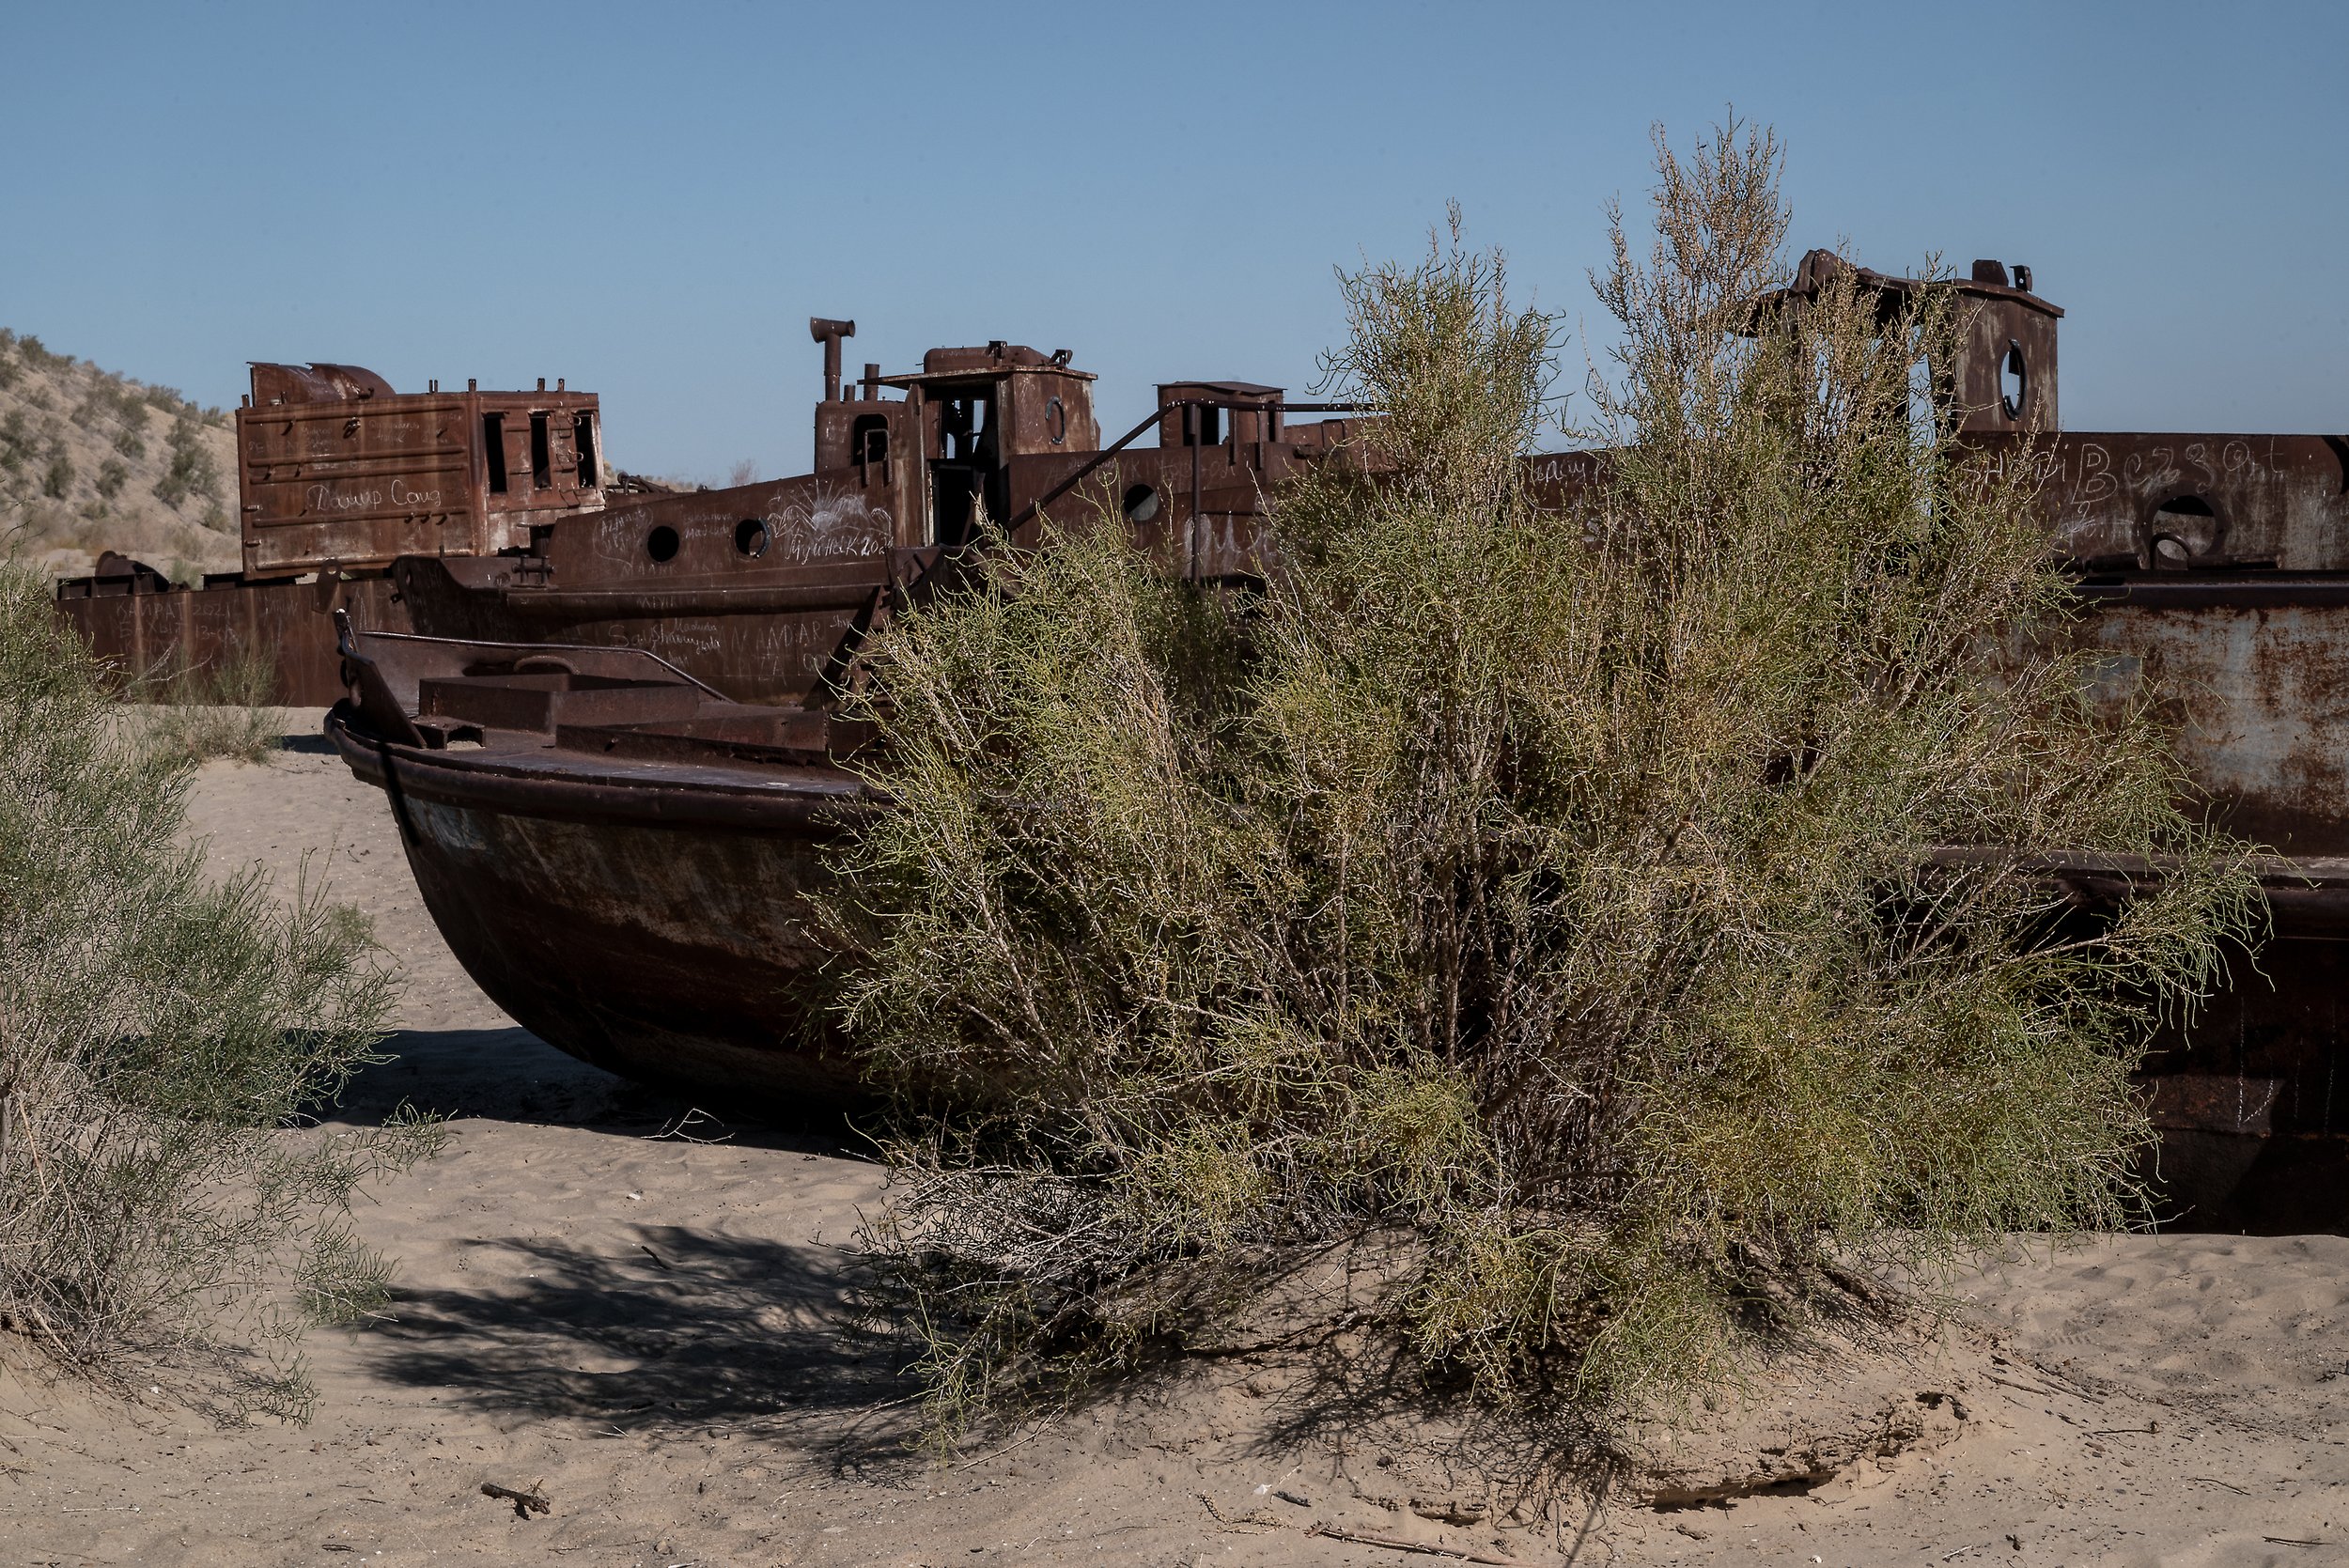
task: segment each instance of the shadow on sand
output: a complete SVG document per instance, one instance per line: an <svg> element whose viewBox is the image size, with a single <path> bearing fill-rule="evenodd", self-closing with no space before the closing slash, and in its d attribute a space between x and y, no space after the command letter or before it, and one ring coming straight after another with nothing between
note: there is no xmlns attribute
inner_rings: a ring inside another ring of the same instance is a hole
<svg viewBox="0 0 2349 1568"><path fill-rule="evenodd" d="M584 1419L628 1431L652 1426L786 1422L823 1415L820 1447L845 1462L867 1451L902 1453L906 1350L860 1327L858 1262L850 1251L674 1226L638 1226L618 1257L546 1234L493 1236L472 1244L480 1257L481 1287L400 1286L386 1316L363 1331L372 1374L417 1387L456 1391L464 1402L541 1419ZM692 1102L602 1072L514 1028L400 1032L382 1047L390 1060L366 1068L348 1085L329 1121L378 1123L404 1103L456 1118L583 1127L625 1137L723 1138L734 1146L838 1154L854 1136L836 1117L787 1125L696 1120Z"/></svg>
<svg viewBox="0 0 2349 1568"><path fill-rule="evenodd" d="M521 1028L410 1030L397 1032L380 1048L388 1060L364 1069L350 1081L323 1120L347 1124L378 1124L404 1105L443 1116L610 1130L638 1136L666 1128L698 1140L721 1138L748 1146L865 1156L872 1147L845 1116L835 1112L768 1113L751 1121L736 1104L717 1114L718 1098L698 1100L624 1079L560 1052Z"/></svg>
<svg viewBox="0 0 2349 1568"><path fill-rule="evenodd" d="M914 1388L897 1370L904 1349L859 1327L855 1261L838 1250L723 1236L683 1227L644 1226L632 1257L592 1254L558 1240L505 1238L477 1244L499 1252L500 1268L519 1265L534 1277L504 1280L496 1291L405 1288L391 1310L393 1318L371 1329L374 1374L420 1387L460 1389L466 1401L538 1417L592 1420L626 1431L677 1424L786 1422L821 1415L829 1449L903 1451L906 1410L893 1403Z"/></svg>

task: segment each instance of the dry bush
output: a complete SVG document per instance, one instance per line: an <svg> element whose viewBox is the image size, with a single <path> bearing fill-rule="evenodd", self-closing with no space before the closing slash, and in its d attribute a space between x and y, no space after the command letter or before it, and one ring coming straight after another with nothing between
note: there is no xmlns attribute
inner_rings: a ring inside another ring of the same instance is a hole
<svg viewBox="0 0 2349 1568"><path fill-rule="evenodd" d="M131 681L126 696L143 706L127 716L143 729L146 745L177 762L196 763L222 758L266 765L283 747L285 713L272 703L277 686L275 660L267 647L244 648L210 663L181 663L168 671L143 675ZM178 582L196 573L179 561L170 575Z"/></svg>
<svg viewBox="0 0 2349 1568"><path fill-rule="evenodd" d="M200 438L201 422L192 408L182 410L165 440L171 459L163 476L153 486L153 495L177 509L192 497L218 501L222 480L216 461Z"/></svg>
<svg viewBox="0 0 2349 1568"><path fill-rule="evenodd" d="M295 1126L371 1056L388 1014L392 983L360 915L303 887L288 908L255 872L210 883L196 850L179 842L188 763L142 742L53 608L46 580L15 563L0 563L0 1315L58 1359L103 1373L127 1352L189 1350L228 1312L266 1305L279 1287L319 1313L356 1311L381 1290L381 1267L349 1234L348 1199L367 1174L425 1152L433 1130L422 1123L336 1134ZM297 1364L249 1387L283 1409L303 1396Z"/></svg>
<svg viewBox="0 0 2349 1568"><path fill-rule="evenodd" d="M22 476L38 457L39 448L28 420L22 407L8 410L6 418L0 418L0 471L15 476Z"/></svg>
<svg viewBox="0 0 2349 1568"><path fill-rule="evenodd" d="M2167 741L2142 714L2098 720L2079 663L2050 650L2068 598L2021 490L1982 469L1910 407L1911 367L1953 348L1959 324L1935 297L1887 324L1845 287L1799 310L1766 303L1787 277L1775 142L1731 128L1681 160L1659 141L1654 251L1640 257L1616 215L1614 266L1596 285L1623 343L1590 390L1607 475L1567 513L1538 508L1519 461L1543 420L1550 323L1510 305L1499 256L1437 242L1421 261L1343 277L1351 337L1328 362L1334 390L1379 408L1367 458L1274 499L1283 559L1261 593L1221 598L1168 579L1107 518L895 624L882 644L874 780L897 804L847 856L832 914L852 963L843 1006L898 1099L895 1196L868 1236L924 1336L934 1413L946 1423L1224 1325L1298 1249L1371 1234L1392 1241L1389 1321L1435 1368L1468 1374L1483 1393L1622 1414L1734 1374L1757 1340L1810 1323L1862 1268L1950 1266L2017 1232L2121 1226L2139 1212L2129 1172L2151 1134L2127 1084L2154 1018L2201 997L2257 906L2240 850L2194 826ZM2082 919L2034 858L2050 847L2154 860L2169 870L2116 918Z"/></svg>

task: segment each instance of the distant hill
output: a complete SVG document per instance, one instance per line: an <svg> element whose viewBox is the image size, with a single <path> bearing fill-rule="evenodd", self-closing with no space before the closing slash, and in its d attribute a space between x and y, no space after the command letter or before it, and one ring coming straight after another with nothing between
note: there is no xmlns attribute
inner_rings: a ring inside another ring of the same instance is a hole
<svg viewBox="0 0 2349 1568"><path fill-rule="evenodd" d="M37 338L0 328L0 549L36 562L59 577L88 573L99 551L109 548L138 558L181 582L194 582L204 572L232 570L240 564L234 433L227 411L199 407L170 387L148 385L49 349Z"/></svg>

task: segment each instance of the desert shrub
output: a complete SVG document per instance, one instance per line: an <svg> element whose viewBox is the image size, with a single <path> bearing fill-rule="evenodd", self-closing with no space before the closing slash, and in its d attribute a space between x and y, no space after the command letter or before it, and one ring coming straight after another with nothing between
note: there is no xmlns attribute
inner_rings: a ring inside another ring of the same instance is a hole
<svg viewBox="0 0 2349 1568"><path fill-rule="evenodd" d="M58 500L67 499L75 477L75 470L69 455L60 447L53 444L53 448L41 474L41 491L47 497Z"/></svg>
<svg viewBox="0 0 2349 1568"><path fill-rule="evenodd" d="M2255 906L2238 849L2196 827L2165 737L2141 712L2099 719L2059 634L2067 597L2022 490L1983 468L1909 406L1912 365L1953 349L1960 322L1931 294L1888 323L1844 283L1806 307L1771 299L1787 275L1775 143L1733 128L1682 159L1659 143L1654 250L1641 257L1615 214L1613 269L1596 283L1623 345L1589 390L1606 459L1590 489L1544 503L1519 462L1544 419L1550 323L1510 304L1500 257L1440 241L1420 261L1343 277L1351 337L1328 362L1333 390L1378 408L1358 453L1271 502L1277 553L1260 590L1224 594L1174 582L1107 517L895 623L879 645L873 780L895 804L845 854L831 915L848 961L842 1005L897 1098L895 1197L867 1237L930 1348L924 1365L941 1419L1105 1368L1242 1311L1295 1250L1351 1235L1386 1237L1393 1331L1494 1399L1548 1393L1621 1413L1730 1374L1757 1337L1798 1327L1870 1265L1947 1266L2022 1232L2125 1224L2148 1125L2127 1084L2154 1019L2201 995ZM2109 920L2076 916L2039 857L2053 848L2152 860L2168 871Z"/></svg>
<svg viewBox="0 0 2349 1568"><path fill-rule="evenodd" d="M194 664L183 662L132 681L129 696L148 706L132 717L143 722L147 744L165 756L191 764L224 758L263 765L281 750L285 715L275 705L276 663L267 648L241 648L214 661ZM169 576L182 582L201 574L184 562L175 562Z"/></svg>
<svg viewBox="0 0 2349 1568"><path fill-rule="evenodd" d="M37 442L28 418L23 409L15 407L0 419L0 471L20 475L37 456Z"/></svg>
<svg viewBox="0 0 2349 1568"><path fill-rule="evenodd" d="M175 423L166 440L169 459L165 472L153 488L154 496L177 509L192 496L218 500L221 479L217 463L201 438L201 424L184 412Z"/></svg>
<svg viewBox="0 0 2349 1568"><path fill-rule="evenodd" d="M370 1057L387 1016L392 986L361 916L304 885L288 908L255 872L210 882L197 851L179 841L188 766L142 743L51 606L47 581L16 564L0 564L0 1309L9 1324L69 1363L103 1371L123 1352L191 1344L229 1309L283 1289L348 1311L381 1269L350 1236L347 1202L367 1174L424 1152L432 1130L417 1123L339 1134L291 1126ZM300 1382L277 1381L274 1392L298 1397Z"/></svg>
<svg viewBox="0 0 2349 1568"><path fill-rule="evenodd" d="M129 470L119 459L110 458L102 462L94 482L94 489L100 497L110 500L119 493L130 477Z"/></svg>

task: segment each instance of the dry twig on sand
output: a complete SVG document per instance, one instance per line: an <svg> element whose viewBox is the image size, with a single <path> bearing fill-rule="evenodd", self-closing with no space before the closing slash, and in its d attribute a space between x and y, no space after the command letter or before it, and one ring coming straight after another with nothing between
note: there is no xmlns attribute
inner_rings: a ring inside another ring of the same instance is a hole
<svg viewBox="0 0 2349 1568"><path fill-rule="evenodd" d="M1317 1524L1306 1531L1308 1535L1411 1554L1432 1556L1478 1564L1516 1565L1520 1560L1481 1554L1466 1549L1352 1531L1334 1526Z"/></svg>
<svg viewBox="0 0 2349 1568"><path fill-rule="evenodd" d="M527 1490L517 1490L489 1482L481 1483L480 1491L484 1496L513 1502L517 1517L527 1520L533 1513L551 1514L551 1502L541 1493L542 1480L535 1481Z"/></svg>

